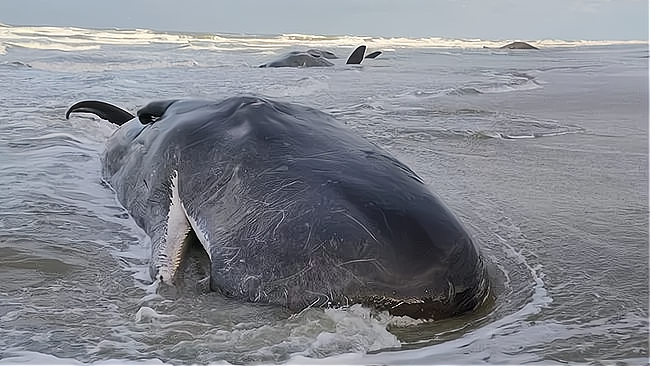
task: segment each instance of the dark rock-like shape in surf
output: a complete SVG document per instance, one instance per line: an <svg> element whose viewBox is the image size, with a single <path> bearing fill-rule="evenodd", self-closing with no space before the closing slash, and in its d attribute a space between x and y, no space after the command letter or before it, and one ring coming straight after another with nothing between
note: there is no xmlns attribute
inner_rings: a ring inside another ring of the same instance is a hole
<svg viewBox="0 0 650 366"><path fill-rule="evenodd" d="M516 41L518 42L513 42L500 47L498 48L501 49L534 49L536 50L540 48L538 48L529 44L530 43Z"/></svg>
<svg viewBox="0 0 650 366"><path fill-rule="evenodd" d="M312 306L338 306L361 303L387 311L394 315L439 319L473 310L485 301L490 287L484 263L478 247L461 223L416 173L385 151L359 136L331 116L309 107L252 96L240 96L218 101L202 100L169 100L150 103L138 111L136 118L128 112L104 102L84 101L73 105L66 113L91 112L120 126L110 138L102 158L104 176L114 189L120 201L151 239L151 268L154 279L173 285L189 248L204 248L211 289L236 299L282 305L296 311Z"/></svg>

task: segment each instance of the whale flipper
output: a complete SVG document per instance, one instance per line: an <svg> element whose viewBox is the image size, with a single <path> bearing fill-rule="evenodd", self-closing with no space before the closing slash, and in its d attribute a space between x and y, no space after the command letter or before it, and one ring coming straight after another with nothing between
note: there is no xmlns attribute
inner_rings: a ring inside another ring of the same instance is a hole
<svg viewBox="0 0 650 366"><path fill-rule="evenodd" d="M366 49L366 45L361 45L355 49L349 57L346 62L346 64L361 64L362 60L363 60Z"/></svg>
<svg viewBox="0 0 650 366"><path fill-rule="evenodd" d="M373 59L377 57L382 54L382 51L375 51L365 56L365 58Z"/></svg>
<svg viewBox="0 0 650 366"><path fill-rule="evenodd" d="M163 115L170 105L178 100L164 100L162 101L157 101L151 102L142 108L137 111L137 115L139 119L142 124L149 124L154 122Z"/></svg>
<svg viewBox="0 0 650 366"><path fill-rule="evenodd" d="M120 126L126 122L135 118L132 114L118 107L105 102L89 100L90 101L81 101L76 103L67 110L66 115L66 119L68 119L70 114L78 112L95 114L99 117L117 125Z"/></svg>

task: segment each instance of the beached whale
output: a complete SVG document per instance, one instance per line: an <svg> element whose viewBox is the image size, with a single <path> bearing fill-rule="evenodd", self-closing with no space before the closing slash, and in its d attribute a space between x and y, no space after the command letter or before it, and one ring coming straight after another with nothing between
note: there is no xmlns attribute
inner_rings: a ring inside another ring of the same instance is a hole
<svg viewBox="0 0 650 366"><path fill-rule="evenodd" d="M333 66L334 64L327 59L316 54L306 51L307 52L299 51L291 51L270 62L260 65L261 68L270 67L324 67Z"/></svg>
<svg viewBox="0 0 650 366"><path fill-rule="evenodd" d="M315 49L311 49L307 51L292 51L281 56L277 59L259 66L260 67L323 67L332 66L335 64L327 60L338 58L332 52ZM354 50L347 59L346 64L360 64L363 60L366 49L366 45L361 45Z"/></svg>
<svg viewBox="0 0 650 366"><path fill-rule="evenodd" d="M329 115L309 107L252 96L239 96L219 101L199 100L171 100L152 102L137 111L137 118L120 108L98 101L82 101L68 108L66 119L74 112L93 113L120 126L109 139L102 159L103 173L116 192L119 200L152 241L151 264L153 278L172 285L189 245L203 246L209 258L210 288L229 297L255 302L279 304L296 311L312 306L337 306L360 303L386 310L395 315L437 319L456 315L474 309L482 303L489 292L489 282L479 249L457 218L412 170L385 151L359 136ZM193 245L190 238L199 238Z"/></svg>

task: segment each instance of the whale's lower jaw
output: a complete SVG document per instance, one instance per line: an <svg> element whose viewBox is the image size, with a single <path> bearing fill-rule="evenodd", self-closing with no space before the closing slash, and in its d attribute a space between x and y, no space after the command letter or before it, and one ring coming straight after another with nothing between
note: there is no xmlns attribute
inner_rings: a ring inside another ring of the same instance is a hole
<svg viewBox="0 0 650 366"><path fill-rule="evenodd" d="M179 190L179 175L177 170L173 170L172 174L169 178L170 186L169 208L166 220L165 229L165 234L162 238L161 242L154 243L152 250L152 262L151 269L153 278L172 286L181 265L187 254L189 246L194 239L198 239L199 243L203 246L204 252L210 257L210 244L206 236L205 232L196 220L188 214L183 202L180 197Z"/></svg>

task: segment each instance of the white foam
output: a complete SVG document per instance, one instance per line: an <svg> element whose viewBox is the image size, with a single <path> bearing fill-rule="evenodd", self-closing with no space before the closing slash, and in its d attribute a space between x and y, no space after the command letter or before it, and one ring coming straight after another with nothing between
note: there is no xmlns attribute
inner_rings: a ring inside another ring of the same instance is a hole
<svg viewBox="0 0 650 366"><path fill-rule="evenodd" d="M61 358L51 355L43 353L28 351L16 351L10 352L12 356L0 359L0 365L17 365L21 364L32 365L84 365L88 364L72 358ZM164 365L164 363L158 359L152 358L154 359L138 360L115 359L93 362L94 365Z"/></svg>
<svg viewBox="0 0 650 366"><path fill-rule="evenodd" d="M543 87L542 85L532 80L531 80L518 84L513 84L499 85L488 87L481 87L475 88L481 93L487 94L494 93L504 93L516 91L525 91L539 89Z"/></svg>
<svg viewBox="0 0 650 366"><path fill-rule="evenodd" d="M92 50L100 49L100 45L82 45L80 46L66 43L58 42L44 42L31 41L27 42L7 42L10 46L26 48L30 49L53 50L65 51L72 52Z"/></svg>
<svg viewBox="0 0 650 366"><path fill-rule="evenodd" d="M83 363L71 358L59 358L52 355L28 351L21 351L17 352L11 352L16 355L0 359L0 365L16 365L20 364L39 365L83 365Z"/></svg>
<svg viewBox="0 0 650 366"><path fill-rule="evenodd" d="M150 323L158 319L162 319L175 318L175 315L169 315L161 314L157 312L153 309L149 307L144 306L139 309L135 315L135 323Z"/></svg>
<svg viewBox="0 0 650 366"><path fill-rule="evenodd" d="M325 314L336 323L336 335L343 335L349 338L351 337L360 344L362 351L374 351L386 348L397 348L401 347L401 342L392 334L387 329L390 319L389 317L380 318L372 316L371 310L358 304L357 303L344 311L333 309L325 309ZM328 339L332 339L332 333L321 333L312 345L315 348L328 346Z"/></svg>

